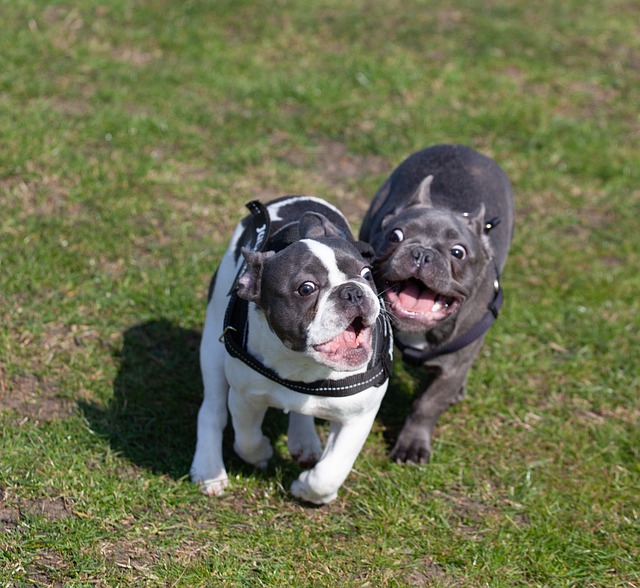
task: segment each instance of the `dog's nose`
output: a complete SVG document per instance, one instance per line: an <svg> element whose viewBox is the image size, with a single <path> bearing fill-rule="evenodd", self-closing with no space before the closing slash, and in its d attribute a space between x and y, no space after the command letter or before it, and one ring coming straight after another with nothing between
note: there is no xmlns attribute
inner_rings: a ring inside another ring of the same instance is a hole
<svg viewBox="0 0 640 588"><path fill-rule="evenodd" d="M354 284L344 284L340 289L338 293L339 298L348 302L354 305L360 305L364 298L364 292L358 285Z"/></svg>
<svg viewBox="0 0 640 588"><path fill-rule="evenodd" d="M420 246L415 246L412 251L412 256L418 266L424 265L428 263L432 260L433 256L433 250Z"/></svg>

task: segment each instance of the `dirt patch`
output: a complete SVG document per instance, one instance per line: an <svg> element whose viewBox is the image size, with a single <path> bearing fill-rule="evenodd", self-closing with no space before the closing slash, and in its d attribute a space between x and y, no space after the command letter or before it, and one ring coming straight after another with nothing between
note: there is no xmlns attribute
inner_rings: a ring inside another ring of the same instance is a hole
<svg viewBox="0 0 640 588"><path fill-rule="evenodd" d="M48 350L73 351L80 348L102 339L102 334L89 326L76 324L68 326L61 323L52 322L43 326L43 332L40 339L43 347Z"/></svg>
<svg viewBox="0 0 640 588"><path fill-rule="evenodd" d="M596 427L604 425L608 421L616 422L626 426L636 426L640 419L640 408L636 407L618 406L594 406L592 402L585 398L575 397L562 393L556 393L545 396L538 404L538 408L540 412L551 412L558 409L556 407L566 407L572 414L571 419L575 419L578 423L591 425Z"/></svg>
<svg viewBox="0 0 640 588"><path fill-rule="evenodd" d="M24 499L14 496L11 488L0 488L0 533L6 534L7 537L21 533L24 529L23 525L29 524L24 520L33 517L42 517L47 521L58 521L74 516L68 502L61 496L44 497L35 499ZM50 587L56 587L66 585L61 581L55 580L63 575L70 565L62 556L54 551L42 549L38 549L23 562L24 570L30 582L37 586Z"/></svg>
<svg viewBox="0 0 640 588"><path fill-rule="evenodd" d="M41 498L25 501L21 507L21 512L33 516L42 516L48 520L53 521L73 516L73 515L66 501L63 497L57 497L55 498Z"/></svg>
<svg viewBox="0 0 640 588"><path fill-rule="evenodd" d="M474 500L462 492L454 490L448 490L446 493L435 489L432 493L435 496L442 498L453 507L457 515L467 518L474 518L478 517L482 518L493 510L491 506L479 501Z"/></svg>
<svg viewBox="0 0 640 588"><path fill-rule="evenodd" d="M6 531L18 527L20 521L26 517L35 516L41 516L50 521L57 521L74 515L67 501L62 496L45 497L34 499L28 499L14 498L10 488L0 488L0 531Z"/></svg>
<svg viewBox="0 0 640 588"><path fill-rule="evenodd" d="M445 492L434 490L431 494L449 505L457 521L455 527L459 533L470 540L477 540L485 531L488 520L501 518L505 510L509 512L510 518L519 529L529 526L528 516L523 512L519 512L521 507L499 492L494 491L488 501L482 498L476 499L461 491L452 488Z"/></svg>
<svg viewBox="0 0 640 588"><path fill-rule="evenodd" d="M630 426L635 426L640 420L640 409L636 409L620 406L613 409L602 408L588 409L577 408L574 412L575 417L578 422L591 424L595 426L600 426L609 420L614 420Z"/></svg>
<svg viewBox="0 0 640 588"><path fill-rule="evenodd" d="M114 543L108 542L101 543L100 552L104 557L108 566L113 566L117 569L122 570L123 574L132 575L137 579L157 580L157 578L149 569L160 559L158 553L149 545L140 539L134 540L123 540Z"/></svg>
<svg viewBox="0 0 640 588"><path fill-rule="evenodd" d="M463 585L448 574L445 568L436 562L431 558L425 558L417 563L414 569L406 577L405 582L410 586L423 586L428 587L436 585L448 588L452 588Z"/></svg>
<svg viewBox="0 0 640 588"><path fill-rule="evenodd" d="M6 179L3 183L3 187L6 191L7 203L11 205L17 205L20 210L16 219L21 222L30 217L35 216L44 218L54 216L69 218L78 216L82 211L82 206L78 203L69 202L69 191L77 179L63 179L55 174L43 174L40 178L24 180L19 177L13 177ZM32 164L26 164L25 171L31 174L36 174L40 171Z"/></svg>
<svg viewBox="0 0 640 588"><path fill-rule="evenodd" d="M29 349L32 355L31 369L33 370L10 375L0 361L0 412L8 411L18 413L22 421L48 422L71 416L75 410L75 402L90 395L89 391L85 389L76 390L74 400L63 397L58 382L53 378L37 375L46 366L57 368L48 372L60 374L67 369L69 356L86 347L102 343L104 335L85 325L73 325L69 326L55 322L38 326L40 332L34 333L24 329L16 338L20 347ZM87 377L91 379L101 377L101 369Z"/></svg>
<svg viewBox="0 0 640 588"><path fill-rule="evenodd" d="M18 525L20 518L20 513L18 509L9 507L3 505L5 504L0 500L0 532L6 533L9 529L14 528Z"/></svg>
<svg viewBox="0 0 640 588"><path fill-rule="evenodd" d="M0 488L0 532L8 537L23 530L24 519L36 516L44 517L47 521L56 521L74 516L65 499L59 496L50 498L40 498L32 500L14 499L10 488ZM38 549L23 562L25 572L30 582L37 586L64 586L64 582L53 579L61 576L71 566L60 554L50 550Z"/></svg>
<svg viewBox="0 0 640 588"><path fill-rule="evenodd" d="M17 412L21 417L22 422L29 420L37 422L56 420L70 416L74 410L74 404L70 401L57 396L57 385L52 381L40 378L32 374L24 374L7 378L4 370L0 370L0 405L3 409Z"/></svg>
<svg viewBox="0 0 640 588"><path fill-rule="evenodd" d="M318 174L323 176L330 183L340 183L346 180L359 178L391 172L391 166L385 158L373 155L358 155L349 153L346 145L335 141L324 140L319 142L317 149L313 151L315 155L313 164Z"/></svg>
<svg viewBox="0 0 640 588"><path fill-rule="evenodd" d="M27 566L26 570L29 580L35 585L45 588L62 588L66 583L60 580L51 580L52 575L60 576L64 571L69 569L69 565L59 554L49 551L39 550L35 555L34 560Z"/></svg>

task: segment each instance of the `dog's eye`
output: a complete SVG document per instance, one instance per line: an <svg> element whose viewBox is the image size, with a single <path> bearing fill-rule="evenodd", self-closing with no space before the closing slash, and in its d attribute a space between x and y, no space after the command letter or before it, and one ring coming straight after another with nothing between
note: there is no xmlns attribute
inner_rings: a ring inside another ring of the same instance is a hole
<svg viewBox="0 0 640 588"><path fill-rule="evenodd" d="M308 296L315 292L317 288L315 284L311 281L307 281L302 284L298 287L298 293L302 296Z"/></svg>
<svg viewBox="0 0 640 588"><path fill-rule="evenodd" d="M366 267L362 269L361 273L361 277L368 281L372 281L373 277L370 267Z"/></svg>
<svg viewBox="0 0 640 588"><path fill-rule="evenodd" d="M399 243L403 241L404 239L404 233L399 229L394 229L392 233L388 236L389 241L395 243Z"/></svg>
<svg viewBox="0 0 640 588"><path fill-rule="evenodd" d="M464 259L465 258L467 253L465 248L463 246L459 245L455 245L450 251L452 256L460 260Z"/></svg>

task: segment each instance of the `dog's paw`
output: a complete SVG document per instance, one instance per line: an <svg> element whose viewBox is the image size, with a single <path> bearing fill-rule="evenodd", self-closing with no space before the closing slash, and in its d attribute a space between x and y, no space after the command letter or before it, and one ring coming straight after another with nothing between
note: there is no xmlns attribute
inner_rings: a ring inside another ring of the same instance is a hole
<svg viewBox="0 0 640 588"><path fill-rule="evenodd" d="M430 439L422 436L411 436L401 434L390 454L390 458L397 463L404 463L412 465L420 465L429 463L431 454Z"/></svg>
<svg viewBox="0 0 640 588"><path fill-rule="evenodd" d="M314 467L321 457L323 449L319 439L315 436L305 442L297 442L293 443L290 439L288 445L290 454L295 461L303 468L308 469Z"/></svg>
<svg viewBox="0 0 640 588"><path fill-rule="evenodd" d="M301 448L300 450L295 452L291 452L292 457L302 468L309 469L315 466L319 460L321 456L322 452L321 448L318 450L309 450L305 448Z"/></svg>
<svg viewBox="0 0 640 588"><path fill-rule="evenodd" d="M314 490L306 480L308 472L304 472L299 478L292 483L291 488L291 493L297 498L302 501L318 505L328 504L337 498L337 491L332 491L324 492L321 490Z"/></svg>
<svg viewBox="0 0 640 588"><path fill-rule="evenodd" d="M224 478L216 479L212 479L198 482L200 490L209 497L220 496L223 494L229 483L228 478L225 476Z"/></svg>

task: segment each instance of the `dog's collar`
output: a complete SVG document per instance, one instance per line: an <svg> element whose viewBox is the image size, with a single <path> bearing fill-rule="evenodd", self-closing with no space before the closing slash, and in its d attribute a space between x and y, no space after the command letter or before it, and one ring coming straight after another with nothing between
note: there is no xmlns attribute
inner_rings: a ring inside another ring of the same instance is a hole
<svg viewBox="0 0 640 588"><path fill-rule="evenodd" d="M382 385L391 375L393 355L393 338L391 325L384 307L384 301L380 298L381 310L373 331L373 354L366 371L338 380L320 380L312 382L302 382L285 379L251 355L247 349L248 321L248 301L241 299L237 296L238 281L246 267L243 263L229 293L230 298L225 314L222 337L228 354L241 360L248 366L269 379L297 392L311 395L329 397L344 397L357 394L369 388ZM250 228L251 242L247 244L247 248L254 251L264 250L269 239L269 249L281 250L300 238L297 229L297 224L286 225L270 236L270 219L268 209L258 201L250 201L247 206L251 213ZM368 253L367 249L354 243L365 257Z"/></svg>
<svg viewBox="0 0 640 588"><path fill-rule="evenodd" d="M401 351L403 360L407 363L411 365L419 366L432 359L458 351L467 346L481 337L486 333L497 318L504 298L500 282L499 270L496 266L496 277L494 281L494 297L490 303L487 311L482 318L467 331L454 339L438 347L424 349L404 344L397 339L396 344Z"/></svg>

